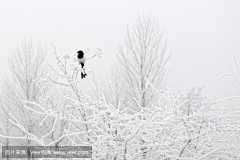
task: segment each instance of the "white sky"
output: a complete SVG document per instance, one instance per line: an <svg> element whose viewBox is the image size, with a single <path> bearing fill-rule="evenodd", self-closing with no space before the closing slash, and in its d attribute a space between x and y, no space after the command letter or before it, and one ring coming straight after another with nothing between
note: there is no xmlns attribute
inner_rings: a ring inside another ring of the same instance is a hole
<svg viewBox="0 0 240 160"><path fill-rule="evenodd" d="M170 88L174 91L182 88L186 89L196 85L204 85L207 89L215 78L231 70L236 70L234 59L234 52L240 61L240 0L223 1L217 0L203 0L199 1L187 0L154 0L120 0L104 0L100 1L74 0L5 0L0 2L0 74L7 73L7 57L10 51L24 38L31 39L36 43L47 45L50 52L52 52L51 41L56 46L59 54L67 53L74 53L80 49L86 50L90 47L90 54L94 52L98 47L102 49L104 54L102 59L95 59L88 62L90 68L98 72L104 71L111 66L117 47L123 42L124 30L127 24L132 25L138 14L148 13L155 15L163 29L169 45L169 52L173 53L169 65L172 69L169 78ZM218 89L225 87L226 83L233 87L231 80L226 78L214 88L216 95L223 91ZM233 92L230 88L230 92Z"/></svg>

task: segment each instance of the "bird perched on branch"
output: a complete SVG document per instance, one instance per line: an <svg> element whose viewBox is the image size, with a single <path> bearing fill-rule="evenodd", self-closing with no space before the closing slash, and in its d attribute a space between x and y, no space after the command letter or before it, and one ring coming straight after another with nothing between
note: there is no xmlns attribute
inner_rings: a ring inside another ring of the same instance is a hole
<svg viewBox="0 0 240 160"><path fill-rule="evenodd" d="M84 64L86 60L85 55L84 57L84 52L81 50L80 50L76 53L78 53L77 58L77 59L79 63L80 64L81 64L82 69L81 74L81 78L85 78L87 74L86 73L84 68Z"/></svg>

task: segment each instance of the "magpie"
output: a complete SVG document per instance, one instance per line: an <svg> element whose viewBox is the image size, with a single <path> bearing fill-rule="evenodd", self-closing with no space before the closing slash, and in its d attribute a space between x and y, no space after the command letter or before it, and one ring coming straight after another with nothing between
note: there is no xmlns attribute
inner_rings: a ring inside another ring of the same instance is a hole
<svg viewBox="0 0 240 160"><path fill-rule="evenodd" d="M77 59L79 63L80 64L81 64L82 69L81 74L81 78L85 78L87 74L85 73L85 69L83 68L84 66L85 60L86 62L86 57L84 56L84 52L81 50L80 50L76 53L78 53L77 58Z"/></svg>

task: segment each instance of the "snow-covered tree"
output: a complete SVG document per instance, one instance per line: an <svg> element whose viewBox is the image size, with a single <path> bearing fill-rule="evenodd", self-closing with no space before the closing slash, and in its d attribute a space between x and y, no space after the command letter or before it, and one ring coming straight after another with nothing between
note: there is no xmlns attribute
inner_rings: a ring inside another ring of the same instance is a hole
<svg viewBox="0 0 240 160"><path fill-rule="evenodd" d="M127 28L125 34L123 45L121 45L117 51L117 58L118 64L114 68L112 72L106 81L107 85L106 86L107 92L106 90L107 99L110 103L114 104L118 101L122 106L127 106L137 110L137 104L134 98L138 101L140 105L144 107L152 104L156 102L159 97L154 90L150 88L144 91L146 84L145 77L158 89L163 89L166 85L166 79L168 74L167 63L171 55L167 51L167 45L164 39L164 34L161 30L160 26L156 19L150 15L142 15L137 18L132 29Z"/></svg>
<svg viewBox="0 0 240 160"><path fill-rule="evenodd" d="M37 117L25 110L23 106L22 100L37 101L39 96L40 96L39 89L34 82L37 77L44 76L47 72L47 67L46 60L47 50L42 46L34 46L31 41L24 40L12 51L9 57L8 62L8 66L10 73L6 78L1 80L1 95L2 99L1 104L1 108L4 112L1 118L3 119L1 127L4 135L12 136L13 135L23 135L24 133L18 127L14 126L8 121L10 117L15 117L25 127L27 131L31 133L36 133L41 131L35 128L34 121ZM9 141L9 139L5 139L8 143L5 145L31 145L32 143L31 141L27 140ZM7 129L11 128L11 130Z"/></svg>
<svg viewBox="0 0 240 160"><path fill-rule="evenodd" d="M164 90L155 88L149 79L145 78L146 85L143 92L150 88L160 97L158 103L142 107L140 102L135 99L139 109L137 111L128 107L125 108L117 107L107 103L106 98L102 96L95 100L90 97L88 91L84 92L81 88L82 79L80 79L79 75L81 68L77 63L75 58L68 54L61 57L55 51L54 55L56 59L59 69L52 68L55 74L61 78L57 79L50 76L46 78L38 78L36 82L42 93L38 102L32 101L25 101L25 109L37 114L41 121L35 123L40 127L49 126L47 121L53 121L51 127L37 135L27 131L22 123L13 117L10 122L22 130L26 135L17 138L28 139L42 145L51 146L61 141L60 145L70 145L77 146L89 145L93 147L93 159L108 159L123 160L142 159L163 159L167 160L184 159L212 160L213 159L237 159L240 155L238 138L240 126L239 119L239 115L240 109L228 107L227 100L234 97L228 97L217 101L213 101L207 96L203 96L200 88L194 88L187 93L179 92L172 92L167 88ZM60 94L61 99L57 98L52 93L54 88L64 87L66 91L64 94ZM61 129L62 133L60 137L53 140L50 135L59 133L59 122L65 122Z"/></svg>
<svg viewBox="0 0 240 160"><path fill-rule="evenodd" d="M25 109L22 100L33 101L37 102L40 95L40 91L34 81L38 77L46 76L47 70L47 65L46 61L47 51L44 47L40 45L36 46L30 41L24 40L16 47L12 51L9 56L8 62L8 66L10 73L7 77L1 80L1 108L2 112L1 121L1 131L3 135L11 136L15 136L24 135L24 131L15 126L12 125L9 120L13 117L17 119L23 126L27 132L37 134L42 131L35 126L35 122L39 117L31 113ZM7 146L12 145L32 145L35 143L28 139L20 139L12 141L8 139L2 139L6 142L3 144Z"/></svg>

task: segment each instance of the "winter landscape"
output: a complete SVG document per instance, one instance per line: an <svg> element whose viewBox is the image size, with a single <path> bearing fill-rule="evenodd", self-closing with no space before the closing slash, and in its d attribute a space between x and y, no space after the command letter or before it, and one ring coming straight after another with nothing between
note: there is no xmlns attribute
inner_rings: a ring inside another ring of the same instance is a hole
<svg viewBox="0 0 240 160"><path fill-rule="evenodd" d="M3 17L0 23L1 34L0 97L0 131L1 159L67 159L63 157L37 157L41 152L31 151L21 158L21 148L15 152L11 151L10 147L18 146L29 147L33 146L47 147L83 146L91 151L81 150L82 158L77 157L72 150L70 159L127 160L240 160L240 20L239 1L151 1L103 1L89 2L81 0L61 1L26 1L9 0L1 3L0 12ZM11 157L19 152L18 158Z"/></svg>

